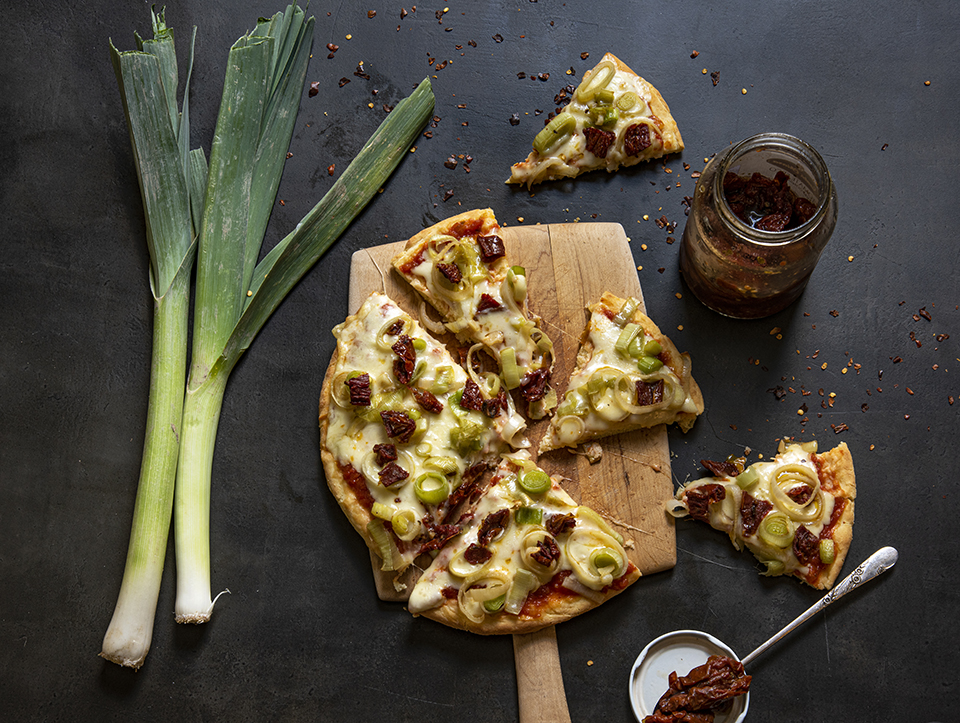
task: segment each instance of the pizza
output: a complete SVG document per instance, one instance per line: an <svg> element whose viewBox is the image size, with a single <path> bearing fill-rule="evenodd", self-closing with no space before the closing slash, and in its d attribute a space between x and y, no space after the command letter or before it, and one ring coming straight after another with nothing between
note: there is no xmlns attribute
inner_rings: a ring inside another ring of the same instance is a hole
<svg viewBox="0 0 960 723"><path fill-rule="evenodd" d="M621 536L594 510L576 504L562 488L557 480L536 466L524 450L504 456L473 510L473 520L450 544L441 549L414 587L408 604L409 611L454 627L481 634L524 633L555 624L592 609L622 591L641 576L638 568L628 559Z"/></svg>
<svg viewBox="0 0 960 723"><path fill-rule="evenodd" d="M557 393L550 385L554 360L553 344L541 326L541 319L527 309L527 281L525 268L508 264L498 224L492 209L479 209L456 215L425 229L407 241L404 249L393 261L394 268L440 315L447 330L455 334L459 341L469 346L466 367L469 374L475 375L474 367L483 362L479 357L482 350L496 363L499 373L489 372L483 378L495 384L498 377L508 391L517 389L527 405L527 414L534 419L542 418L556 406Z"/></svg>
<svg viewBox="0 0 960 723"><path fill-rule="evenodd" d="M676 423L686 433L705 408L701 391L692 376L690 355L681 352L641 310L640 302L635 298L622 299L608 292L588 307L590 315L582 335L576 364L567 388L539 448L541 453L564 447L572 447L598 438L662 424Z"/></svg>
<svg viewBox="0 0 960 723"><path fill-rule="evenodd" d="M818 589L830 589L838 576L852 541L856 487L852 458L845 442L822 454L817 454L817 442L786 445L782 442L774 460L757 462L746 467L742 458L726 462L701 461L713 476L693 481L683 486L667 509L676 516L691 516L727 533L736 548L747 547L765 567L765 576L791 575Z"/></svg>
<svg viewBox="0 0 960 723"><path fill-rule="evenodd" d="M555 480L534 465L525 449L524 422L505 389L482 388L435 338L385 294L372 293L356 313L332 330L338 343L325 377L320 401L321 455L328 486L352 525L382 561L382 569L400 573L416 562L427 569L411 590L410 612L481 634L527 632L565 620L610 599L639 577L639 571L627 558L622 539L595 511L576 505Z"/></svg>
<svg viewBox="0 0 960 723"><path fill-rule="evenodd" d="M586 73L569 103L549 121L533 140L533 150L525 160L512 166L508 183L525 184L529 187L540 182L575 176L587 171L602 169L612 172L623 166L629 166L682 150L684 146L677 124L661 94L614 55L608 52L595 67Z"/></svg>

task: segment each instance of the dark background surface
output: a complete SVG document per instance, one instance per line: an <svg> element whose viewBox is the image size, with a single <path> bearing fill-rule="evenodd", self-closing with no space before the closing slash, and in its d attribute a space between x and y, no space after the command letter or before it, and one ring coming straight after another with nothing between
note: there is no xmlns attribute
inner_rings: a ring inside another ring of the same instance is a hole
<svg viewBox="0 0 960 723"><path fill-rule="evenodd" d="M332 184L327 166L342 170L393 104L429 73L440 119L368 208L281 306L233 374L226 395L215 461L211 525L214 592L229 588L204 628L175 626L172 535L151 653L137 674L96 657L120 587L143 439L152 321L142 209L107 41L132 49L134 30L150 34L148 2L12 3L0 55L2 80L0 360L0 720L175 720L516 721L518 714L511 639L476 637L416 618L376 599L367 554L326 488L318 454L317 397L334 341L329 329L348 313L346 281L351 253L366 246L407 238L431 222L466 209L491 205L503 223L620 222L630 237L649 313L692 359L708 408L689 435L669 430L676 482L700 475L698 461L744 451L771 456L782 436L851 446L859 487L855 536L844 574L883 544L902 553L896 569L826 611L754 663L750 721L955 721L958 601L957 440L960 387L957 189L960 128L960 4L953 2L763 2L737 5L690 2L444 2L401 15L401 3L312 2L317 24L308 81L319 81L319 95L304 97L266 247L285 235ZM739 323L709 312L686 291L676 269L684 206L705 156L763 130L796 134L823 153L839 191L839 223L806 292L795 305L769 319ZM572 720L631 720L626 679L635 657L650 639L676 628L703 628L744 655L821 596L794 580L761 578L754 559L702 524L680 521L677 568L645 579L601 609L559 626L557 634ZM510 164L523 158L561 86L579 79L609 49L662 91L680 126L687 148L681 155L609 175L601 173L528 191L503 185ZM167 3L183 56L190 26L199 26L192 91L193 144L209 148L229 45L263 16L282 8L263 2ZM470 173L442 165L450 155L471 155ZM678 226L672 235L654 223L661 215ZM361 60L370 80L352 75ZM548 72L549 81L517 79ZM341 46L328 60L326 42Z"/></svg>

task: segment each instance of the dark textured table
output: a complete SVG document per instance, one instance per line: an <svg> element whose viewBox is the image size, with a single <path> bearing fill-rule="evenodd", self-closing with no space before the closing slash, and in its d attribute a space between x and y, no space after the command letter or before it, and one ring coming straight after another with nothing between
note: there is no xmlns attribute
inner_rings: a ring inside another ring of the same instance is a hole
<svg viewBox="0 0 960 723"><path fill-rule="evenodd" d="M215 461L211 528L214 591L229 588L205 627L176 627L172 617L175 581L171 538L152 650L138 674L97 658L121 580L143 440L152 321L142 208L107 41L132 49L134 30L150 33L148 3L31 4L18 0L6 11L8 38L0 51L3 89L0 417L0 720L174 720L515 721L518 713L511 638L480 638L419 619L376 599L367 553L327 490L318 455L317 396L334 341L329 329L347 314L346 280L351 253L366 246L403 239L448 214L490 205L504 223L620 222L630 237L649 313L692 358L708 409L688 435L669 430L675 481L699 476L699 460L743 451L772 455L781 436L851 446L859 488L855 534L845 573L880 546L893 545L902 553L896 569L826 611L753 663L750 721L955 721L958 655L957 433L960 360L957 170L960 159L960 4L952 2L780 2L739 4L526 0L419 5L313 2L317 24L308 80L318 82L319 94L304 96L266 246L281 238L322 195L383 117L426 74L433 80L438 120L368 208L286 300L236 369L227 391ZM801 300L770 319L741 323L711 313L689 294L676 269L685 205L705 156L763 130L792 133L821 150L840 192L837 230ZM744 655L820 596L794 580L762 578L754 559L702 524L678 522L676 568L647 578L601 609L564 624L557 631L571 719L631 721L626 678L637 653L654 637L676 628L706 629ZM524 156L560 88L576 80L609 49L660 88L676 116L687 147L683 154L611 175L601 173L528 191L503 185L510 165ZM261 1L166 4L183 53L189 27L198 26L192 102L193 142L209 149L229 43L280 6Z"/></svg>

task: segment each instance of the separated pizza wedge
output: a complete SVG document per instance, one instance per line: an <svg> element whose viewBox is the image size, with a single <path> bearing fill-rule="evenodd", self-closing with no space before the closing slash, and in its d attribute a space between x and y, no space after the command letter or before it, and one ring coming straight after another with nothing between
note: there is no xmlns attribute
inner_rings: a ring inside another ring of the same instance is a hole
<svg viewBox="0 0 960 723"><path fill-rule="evenodd" d="M590 316L583 333L575 367L562 400L540 445L540 453L564 447L574 447L582 442L638 429L673 423L688 431L704 408L702 394L692 376L690 355L680 353L676 347L640 309L636 298L622 299L605 291L599 301L589 306Z"/></svg>
<svg viewBox="0 0 960 723"><path fill-rule="evenodd" d="M823 454L818 454L816 442L785 446L782 441L779 452L773 460L755 463L745 468L743 459L718 463L704 460L704 464L714 475L683 485L667 508L675 516L691 516L727 533L736 548L747 547L766 567L765 576L792 575L818 589L830 589L839 574L852 541L856 484L852 458L845 442Z"/></svg>
<svg viewBox="0 0 960 723"><path fill-rule="evenodd" d="M449 517L464 514L464 492L476 485L487 461L497 463L502 452L528 444L521 433L526 424L504 391L484 400L477 385L451 357L446 349L384 294L371 293L358 312L333 329L338 344L327 371L320 398L321 454L328 485L351 523L372 550L382 558L384 570L402 571L421 553L439 548L461 529Z"/></svg>
<svg viewBox="0 0 960 723"><path fill-rule="evenodd" d="M552 342L540 327L541 320L526 308L527 282L525 269L508 264L499 226L491 209L482 209L463 213L440 222L420 232L407 242L403 252L394 259L393 266L442 317L446 329L455 334L460 343L470 344L466 367L473 376L473 356L480 350L486 351L498 363L503 386L508 390L517 389L528 404L528 414L536 420L556 406L556 394L550 385L554 356ZM491 396L484 384L484 396Z"/></svg>
<svg viewBox="0 0 960 723"><path fill-rule="evenodd" d="M594 510L576 504L550 476L535 465L524 450L503 457L463 533L441 549L414 587L407 607L412 614L424 616L450 626L481 634L525 633L562 622L602 604L641 577L637 567L630 562L623 547L623 539Z"/></svg>
<svg viewBox="0 0 960 723"><path fill-rule="evenodd" d="M550 121L534 138L533 150L525 160L513 166L507 183L524 183L529 187L540 182L575 176L588 171L602 169L612 172L623 166L628 166L683 150L683 143L679 130L666 102L658 91L611 53L606 53L596 67L586 73L568 105Z"/></svg>

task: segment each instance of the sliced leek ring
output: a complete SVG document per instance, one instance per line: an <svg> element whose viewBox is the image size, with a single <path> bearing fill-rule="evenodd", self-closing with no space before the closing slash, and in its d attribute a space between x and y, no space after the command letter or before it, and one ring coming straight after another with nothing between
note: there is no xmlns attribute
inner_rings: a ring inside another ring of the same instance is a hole
<svg viewBox="0 0 960 723"><path fill-rule="evenodd" d="M409 333L412 329L412 320L404 314L398 314L387 319L381 326L376 336L376 343L379 348L385 351L392 351L392 347L396 342L400 335ZM387 330L395 324L399 320L403 320L403 327L399 334L391 335L386 334Z"/></svg>
<svg viewBox="0 0 960 723"><path fill-rule="evenodd" d="M571 415L566 415L556 420L555 425L555 429L558 441L565 446L573 445L579 440L585 429L585 423L583 419L577 416Z"/></svg>
<svg viewBox="0 0 960 723"><path fill-rule="evenodd" d="M456 553L450 560L447 565L448 572L453 576L465 579L482 573L489 565L493 558L492 557L483 563L475 564L468 561L465 557L466 547Z"/></svg>
<svg viewBox="0 0 960 723"><path fill-rule="evenodd" d="M520 550L524 564L538 576L542 582L548 581L560 567L563 557L561 549L561 555L547 566L543 565L532 556L539 550L539 545L548 539L557 545L555 538L542 528L531 531L525 536L522 541Z"/></svg>
<svg viewBox="0 0 960 723"><path fill-rule="evenodd" d="M408 542L417 538L420 534L422 528L422 524L413 509L405 508L395 512L391 520L391 524L395 533L403 541Z"/></svg>
<svg viewBox="0 0 960 723"><path fill-rule="evenodd" d="M571 534L565 546L565 553L578 580L588 588L599 591L608 586L616 579L623 575L627 568L627 556L622 546L615 538L600 531L587 529L575 530Z"/></svg>
<svg viewBox="0 0 960 723"><path fill-rule="evenodd" d="M582 81L575 91L575 96L576 100L582 103L587 103L595 97L598 91L607 87L616 74L616 67L612 60L602 60L594 69L589 76Z"/></svg>
<svg viewBox="0 0 960 723"><path fill-rule="evenodd" d="M506 594L510 583L510 577L503 570L493 570L468 577L461 586L458 595L458 606L463 615L470 621L474 623L481 623L485 617L486 611L484 603Z"/></svg>
<svg viewBox="0 0 960 723"><path fill-rule="evenodd" d="M346 383L352 376L356 376L359 372L348 370L339 373L335 376L331 386L331 395L334 401L339 407L347 409L353 408L350 396L350 389Z"/></svg>
<svg viewBox="0 0 960 723"><path fill-rule="evenodd" d="M786 465L776 470L774 474L767 480L772 499L776 507L787 515L793 521L807 523L819 519L823 511L823 497L818 475L815 470L804 465L794 463ZM800 505L787 495L786 490L797 486L798 482L812 489L812 494L806 504Z"/></svg>

